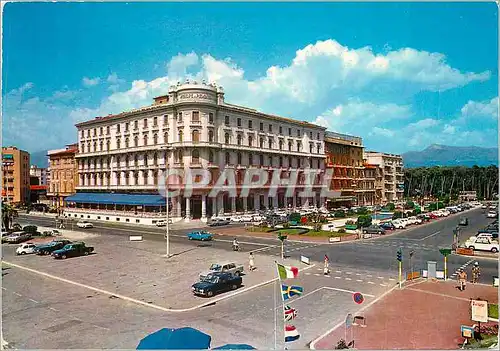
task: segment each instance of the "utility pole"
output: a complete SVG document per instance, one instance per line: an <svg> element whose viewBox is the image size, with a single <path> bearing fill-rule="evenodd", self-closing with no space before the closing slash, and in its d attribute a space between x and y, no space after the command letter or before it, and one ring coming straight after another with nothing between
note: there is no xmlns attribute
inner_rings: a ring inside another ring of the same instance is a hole
<svg viewBox="0 0 500 351"><path fill-rule="evenodd" d="M399 287L401 290L402 286L402 248L401 248L397 251L398 269L398 275Z"/></svg>
<svg viewBox="0 0 500 351"><path fill-rule="evenodd" d="M413 279L413 267L412 258L414 254L414 251L413 250L409 252L410 267L411 273L410 272L411 276L412 281Z"/></svg>

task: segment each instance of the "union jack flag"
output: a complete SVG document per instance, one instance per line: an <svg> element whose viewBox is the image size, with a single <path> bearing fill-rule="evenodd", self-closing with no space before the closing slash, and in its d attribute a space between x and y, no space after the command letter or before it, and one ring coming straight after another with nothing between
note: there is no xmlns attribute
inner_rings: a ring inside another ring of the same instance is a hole
<svg viewBox="0 0 500 351"><path fill-rule="evenodd" d="M297 314L297 313L296 309L294 309L287 305L287 306L284 307L284 317L285 321L290 321L295 318L296 318Z"/></svg>

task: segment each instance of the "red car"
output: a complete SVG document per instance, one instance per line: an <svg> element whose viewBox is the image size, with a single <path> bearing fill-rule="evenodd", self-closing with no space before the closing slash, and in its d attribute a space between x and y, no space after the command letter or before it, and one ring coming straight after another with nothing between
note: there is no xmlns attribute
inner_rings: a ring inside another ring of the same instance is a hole
<svg viewBox="0 0 500 351"><path fill-rule="evenodd" d="M429 213L427 214L430 218L434 219L438 218L438 216L432 213Z"/></svg>

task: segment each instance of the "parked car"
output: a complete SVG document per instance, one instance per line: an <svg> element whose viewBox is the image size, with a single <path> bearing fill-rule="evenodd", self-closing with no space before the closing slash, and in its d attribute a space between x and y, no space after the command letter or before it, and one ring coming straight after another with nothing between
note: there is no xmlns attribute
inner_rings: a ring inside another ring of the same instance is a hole
<svg viewBox="0 0 500 351"><path fill-rule="evenodd" d="M497 216L497 212L495 211L490 211L487 213L487 217L490 218L496 218Z"/></svg>
<svg viewBox="0 0 500 351"><path fill-rule="evenodd" d="M439 217L436 213L432 212L428 213L427 212L427 216L432 219L437 219Z"/></svg>
<svg viewBox="0 0 500 351"><path fill-rule="evenodd" d="M31 243L22 243L16 250L16 254L19 255L31 254L35 252L36 246L35 244Z"/></svg>
<svg viewBox="0 0 500 351"><path fill-rule="evenodd" d="M418 218L422 220L422 222L426 222L430 221L431 217L427 214L421 214L417 215L417 219Z"/></svg>
<svg viewBox="0 0 500 351"><path fill-rule="evenodd" d="M15 244L30 240L32 236L30 235L32 234L21 232L23 231L18 231L20 232L15 232L11 234L6 237L6 242L8 243Z"/></svg>
<svg viewBox="0 0 500 351"><path fill-rule="evenodd" d="M494 239L494 240L498 240L498 231L496 232L478 232L476 235L476 237L486 237Z"/></svg>
<svg viewBox="0 0 500 351"><path fill-rule="evenodd" d="M77 243L72 243L65 245L62 249L56 250L52 252L52 256L57 259L62 258L60 259L65 259L68 257L75 257L84 255L88 255L94 251L94 249L95 248L86 246L85 243L81 242L75 242Z"/></svg>
<svg viewBox="0 0 500 351"><path fill-rule="evenodd" d="M235 290L242 285L242 279L240 276L236 276L229 273L212 273L200 281L192 285L192 290L195 295L211 297L218 293L231 290Z"/></svg>
<svg viewBox="0 0 500 351"><path fill-rule="evenodd" d="M233 262L225 262L221 263L215 263L210 266L209 270L200 274L200 280L204 279L204 278L213 273L220 272L224 272L239 276L243 273L244 269L244 266Z"/></svg>
<svg viewBox="0 0 500 351"><path fill-rule="evenodd" d="M383 222L385 223L381 223L380 226L382 228L385 230L394 230L396 229L395 225L391 222Z"/></svg>
<svg viewBox="0 0 500 351"><path fill-rule="evenodd" d="M155 225L158 227L163 227L167 225L167 220L158 220ZM173 220L169 218L168 223L170 224L174 223L171 221Z"/></svg>
<svg viewBox="0 0 500 351"><path fill-rule="evenodd" d="M84 220L85 221L81 221L77 222L77 227L82 228L93 228L93 224L89 222Z"/></svg>
<svg viewBox="0 0 500 351"><path fill-rule="evenodd" d="M481 204L481 209L486 209L489 207L485 204L483 204L482 206Z"/></svg>
<svg viewBox="0 0 500 351"><path fill-rule="evenodd" d="M61 249L67 245L71 243L71 241L67 240L55 240L48 243L40 245L39 244L34 252L38 255L49 255L53 252Z"/></svg>
<svg viewBox="0 0 500 351"><path fill-rule="evenodd" d="M370 225L369 227L363 228L362 227L362 231L363 233L372 234L385 234L385 229L377 225Z"/></svg>
<svg viewBox="0 0 500 351"><path fill-rule="evenodd" d="M201 230L203 231L194 231L187 234L188 239L190 240L209 241L213 240L213 236L211 233Z"/></svg>
<svg viewBox="0 0 500 351"><path fill-rule="evenodd" d="M461 217L459 221L459 225L462 226L467 226L468 224L468 218L466 217Z"/></svg>
<svg viewBox="0 0 500 351"><path fill-rule="evenodd" d="M11 227L11 230L15 232L18 231L22 231L22 226L18 223L13 223Z"/></svg>
<svg viewBox="0 0 500 351"><path fill-rule="evenodd" d="M230 224L230 221L226 219L222 218L214 218L210 220L209 219L208 225L213 227L214 226L221 226Z"/></svg>
<svg viewBox="0 0 500 351"><path fill-rule="evenodd" d="M464 243L465 247L469 248L470 249L482 251L489 251L495 253L499 251L499 245L498 241L497 241L492 240L492 238L484 237L485 236L481 237L472 236Z"/></svg>
<svg viewBox="0 0 500 351"><path fill-rule="evenodd" d="M392 224L394 225L396 229L405 229L406 227L406 223L405 223L399 219L395 219L397 220L392 220Z"/></svg>
<svg viewBox="0 0 500 351"><path fill-rule="evenodd" d="M421 224L423 222L422 219L419 218L415 216L411 216L413 217L409 217L408 220L411 224Z"/></svg>

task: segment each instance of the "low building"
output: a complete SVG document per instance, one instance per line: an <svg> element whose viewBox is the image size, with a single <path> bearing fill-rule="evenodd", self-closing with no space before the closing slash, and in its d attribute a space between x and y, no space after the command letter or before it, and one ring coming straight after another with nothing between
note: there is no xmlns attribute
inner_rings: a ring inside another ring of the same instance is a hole
<svg viewBox="0 0 500 351"><path fill-rule="evenodd" d="M30 158L30 154L13 146L2 147L2 201L14 204L27 204L30 200L30 177L29 172Z"/></svg>
<svg viewBox="0 0 500 351"><path fill-rule="evenodd" d="M47 185L48 181L47 176L48 171L47 168L39 167L35 165L31 165L30 170L30 177L34 177L38 178L38 183L35 185Z"/></svg>
<svg viewBox="0 0 500 351"><path fill-rule="evenodd" d="M402 157L400 155L378 152L368 151L364 153L364 158L368 164L375 165L377 166L379 170L376 174L375 184L376 192L379 194L381 203L383 204L402 201L404 192L404 184L403 161Z"/></svg>
<svg viewBox="0 0 500 351"><path fill-rule="evenodd" d="M69 196L75 193L75 187L78 181L77 164L75 156L78 151L76 144L71 144L66 146L66 148L62 149L48 151L49 163L50 165L49 182L47 186L47 195L53 207L62 208L64 205L64 199Z"/></svg>
<svg viewBox="0 0 500 351"><path fill-rule="evenodd" d="M475 191L460 191L459 193L459 197L460 201L476 201L477 199L477 192Z"/></svg>

